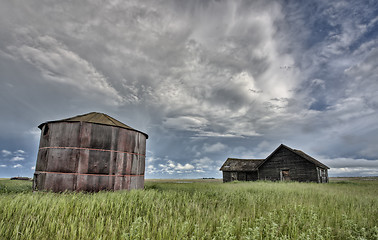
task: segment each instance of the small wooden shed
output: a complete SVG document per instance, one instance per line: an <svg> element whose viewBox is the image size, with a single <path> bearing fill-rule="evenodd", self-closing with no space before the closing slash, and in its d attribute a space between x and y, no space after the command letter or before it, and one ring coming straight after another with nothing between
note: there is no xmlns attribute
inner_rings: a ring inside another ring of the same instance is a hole
<svg viewBox="0 0 378 240"><path fill-rule="evenodd" d="M220 170L223 172L223 182L228 182L236 180L243 181L265 180L278 181L288 181L313 182L324 183L328 182L328 167L312 157L299 150L293 149L283 144L282 144L265 159L242 159L228 158L222 166Z"/></svg>

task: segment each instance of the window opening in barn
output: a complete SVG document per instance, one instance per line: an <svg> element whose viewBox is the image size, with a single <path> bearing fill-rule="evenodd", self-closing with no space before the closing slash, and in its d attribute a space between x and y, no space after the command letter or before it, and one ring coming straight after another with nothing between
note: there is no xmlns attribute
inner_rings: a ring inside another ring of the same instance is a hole
<svg viewBox="0 0 378 240"><path fill-rule="evenodd" d="M289 169L283 169L285 170L281 170L280 175L281 182L282 181L290 181L290 173Z"/></svg>

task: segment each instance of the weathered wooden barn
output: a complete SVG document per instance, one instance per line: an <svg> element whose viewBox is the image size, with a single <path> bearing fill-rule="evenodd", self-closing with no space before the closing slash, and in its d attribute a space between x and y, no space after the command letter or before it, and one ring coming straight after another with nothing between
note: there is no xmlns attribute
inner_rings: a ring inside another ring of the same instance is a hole
<svg viewBox="0 0 378 240"><path fill-rule="evenodd" d="M309 182L328 183L328 167L312 157L299 150L293 149L283 144L282 144L265 159L242 159L228 158L222 166L220 170L223 172L223 182L228 182L236 180L241 181L268 180L275 181L292 181Z"/></svg>
<svg viewBox="0 0 378 240"><path fill-rule="evenodd" d="M91 191L110 190L133 189L140 189L144 187L145 156L147 134L132 128L105 114L93 112L86 114L77 116L70 118L42 123L39 127L41 131L40 143L33 182L33 190L47 190L57 192L61 192L66 190L73 191Z"/></svg>

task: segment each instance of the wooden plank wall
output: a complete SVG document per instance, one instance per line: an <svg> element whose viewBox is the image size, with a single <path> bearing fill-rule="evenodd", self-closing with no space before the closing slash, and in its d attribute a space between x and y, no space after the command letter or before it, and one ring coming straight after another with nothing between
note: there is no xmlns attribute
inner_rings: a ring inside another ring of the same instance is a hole
<svg viewBox="0 0 378 240"><path fill-rule="evenodd" d="M245 172L237 172L227 171L223 171L223 182L228 182L232 181L231 173L236 173L237 179L239 181L254 181L258 180L258 173L257 171Z"/></svg>
<svg viewBox="0 0 378 240"><path fill-rule="evenodd" d="M269 180L276 181L280 180L280 171L282 170L289 169L290 175L291 180L295 181L306 182L318 182L317 171L315 164L312 163L285 148L281 148L267 161L263 165L259 167L259 180Z"/></svg>
<svg viewBox="0 0 378 240"><path fill-rule="evenodd" d="M223 182L225 183L226 182L230 182L231 180L231 172L223 171Z"/></svg>
<svg viewBox="0 0 378 240"><path fill-rule="evenodd" d="M246 181L254 181L258 180L258 172L256 171L252 171L254 172L247 172L246 177Z"/></svg>

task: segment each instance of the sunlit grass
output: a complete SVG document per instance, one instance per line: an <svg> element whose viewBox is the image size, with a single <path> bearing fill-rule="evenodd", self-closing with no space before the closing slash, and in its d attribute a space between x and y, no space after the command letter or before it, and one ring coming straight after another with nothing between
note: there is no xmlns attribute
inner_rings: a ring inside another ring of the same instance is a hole
<svg viewBox="0 0 378 240"><path fill-rule="evenodd" d="M0 182L0 239L378 239L378 228L376 219L378 219L378 181L350 181L337 181L326 184L304 183L241 182L224 184L217 181L203 181L195 182L190 180L176 181L147 181L145 190L132 191L102 192L93 194L85 193L66 193L60 194L40 192L31 193L31 182L17 181L17 184L8 180ZM7 190L2 192L5 184Z"/></svg>

